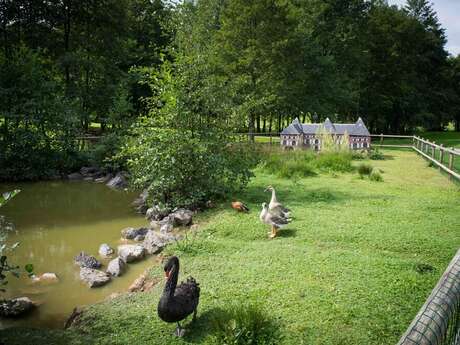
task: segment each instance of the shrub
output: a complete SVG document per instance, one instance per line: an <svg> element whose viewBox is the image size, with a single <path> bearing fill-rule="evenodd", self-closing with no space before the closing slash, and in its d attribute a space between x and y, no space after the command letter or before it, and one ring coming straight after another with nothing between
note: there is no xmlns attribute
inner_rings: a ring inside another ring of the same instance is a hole
<svg viewBox="0 0 460 345"><path fill-rule="evenodd" d="M369 176L370 181L381 182L383 181L383 178L379 171L375 169L374 168Z"/></svg>
<svg viewBox="0 0 460 345"><path fill-rule="evenodd" d="M268 172L284 178L305 177L316 175L317 171L322 171L331 173L340 172L347 172L353 170L351 163L352 157L349 152L340 152L336 151L324 152L317 154L309 150L307 151L283 151L264 155L262 162L262 167Z"/></svg>
<svg viewBox="0 0 460 345"><path fill-rule="evenodd" d="M384 156L380 151L378 148L373 148L369 151L368 155L369 159L374 160L384 160Z"/></svg>
<svg viewBox="0 0 460 345"><path fill-rule="evenodd" d="M331 172L350 172L353 168L351 163L352 159L352 154L345 152L323 152L318 154L316 158L313 162L315 167L322 171Z"/></svg>
<svg viewBox="0 0 460 345"><path fill-rule="evenodd" d="M370 165L365 163L361 163L358 167L357 170L359 175L362 177L365 175L369 175L368 176L372 173L373 167Z"/></svg>
<svg viewBox="0 0 460 345"><path fill-rule="evenodd" d="M268 317L266 312L262 310L258 307L253 305L232 305L228 310L217 316L213 319L214 329L215 332L213 338L215 344L242 345L256 344L259 345L273 345L278 344L280 340L279 330L279 325Z"/></svg>

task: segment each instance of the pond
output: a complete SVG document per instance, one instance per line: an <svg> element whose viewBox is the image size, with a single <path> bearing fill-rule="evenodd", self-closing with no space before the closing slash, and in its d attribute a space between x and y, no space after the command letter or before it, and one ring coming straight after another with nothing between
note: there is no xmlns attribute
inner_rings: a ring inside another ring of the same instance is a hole
<svg viewBox="0 0 460 345"><path fill-rule="evenodd" d="M19 279L8 274L8 284L5 293L0 292L0 298L27 296L40 305L24 318L14 320L0 319L0 328L23 325L38 327L62 328L66 319L75 307L94 303L102 300L113 293L125 291L144 270L153 264L153 257L134 264L130 264L126 273L102 287L91 289L79 280L79 267L74 264L73 259L81 250L97 257L105 267L109 260L102 260L98 254L99 245L106 242L114 249L121 243L120 230L129 226L137 227L147 225L147 221L133 210L131 203L136 197L135 193L113 190L102 184L87 182L54 181L47 182L12 184L0 184L0 192L16 189L22 189L20 193L6 205L0 209L0 213L15 225L15 231L8 236L8 243L20 242L19 246L11 255L10 262L22 266L32 262L36 274L54 272L59 278L59 283L46 285L34 283L23 274Z"/></svg>

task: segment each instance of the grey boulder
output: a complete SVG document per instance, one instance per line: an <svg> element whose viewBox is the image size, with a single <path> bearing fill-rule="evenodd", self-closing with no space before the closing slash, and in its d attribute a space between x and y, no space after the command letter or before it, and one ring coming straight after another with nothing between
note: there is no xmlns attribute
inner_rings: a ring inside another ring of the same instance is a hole
<svg viewBox="0 0 460 345"><path fill-rule="evenodd" d="M125 239L135 240L138 241L142 241L144 238L148 230L147 228L142 228L144 227L138 228L129 227L124 229L121 232L121 237Z"/></svg>
<svg viewBox="0 0 460 345"><path fill-rule="evenodd" d="M166 208L162 208L157 205L155 205L146 210L146 218L151 221L154 220L160 220L167 216L169 214L170 210Z"/></svg>
<svg viewBox="0 0 460 345"><path fill-rule="evenodd" d="M189 210L185 209L177 209L177 210L170 214L169 217L172 218L174 227L175 226L187 226L191 224L192 222L193 212Z"/></svg>
<svg viewBox="0 0 460 345"><path fill-rule="evenodd" d="M132 202L132 204L138 213L145 214L148 209L147 200L148 196L148 192L149 191L145 190Z"/></svg>
<svg viewBox="0 0 460 345"><path fill-rule="evenodd" d="M101 244L98 251L101 256L106 257L107 257L113 254L114 252L114 251L108 244L104 243L102 244Z"/></svg>
<svg viewBox="0 0 460 345"><path fill-rule="evenodd" d="M125 244L127 245L122 245L118 246L118 254L121 259L127 263L139 260L145 257L145 249L143 246L139 245L135 245Z"/></svg>
<svg viewBox="0 0 460 345"><path fill-rule="evenodd" d="M109 274L105 272L99 270L83 267L80 270L80 279L85 282L87 283L87 284L90 288L102 286L109 282L111 279Z"/></svg>
<svg viewBox="0 0 460 345"><path fill-rule="evenodd" d="M101 263L93 256L89 255L84 252L82 252L74 258L74 262L80 266L81 267L96 269L101 267Z"/></svg>
<svg viewBox="0 0 460 345"><path fill-rule="evenodd" d="M145 249L148 254L156 254L160 252L166 245L174 241L175 241L175 237L170 234L164 234L153 230L149 230L146 235L142 245Z"/></svg>
<svg viewBox="0 0 460 345"><path fill-rule="evenodd" d="M106 272L113 276L115 276L117 277L123 274L126 268L126 262L119 257L116 257L116 258L110 261Z"/></svg>
<svg viewBox="0 0 460 345"><path fill-rule="evenodd" d="M0 302L0 316L7 317L17 317L28 312L34 308L35 304L27 297L21 297L8 300L4 300Z"/></svg>
<svg viewBox="0 0 460 345"><path fill-rule="evenodd" d="M77 172L67 175L67 178L70 180L82 180L83 178L83 177L80 173Z"/></svg>
<svg viewBox="0 0 460 345"><path fill-rule="evenodd" d="M122 189L127 187L127 183L125 175L123 172L120 172L116 174L116 176L109 180L106 185L111 188L116 189Z"/></svg>

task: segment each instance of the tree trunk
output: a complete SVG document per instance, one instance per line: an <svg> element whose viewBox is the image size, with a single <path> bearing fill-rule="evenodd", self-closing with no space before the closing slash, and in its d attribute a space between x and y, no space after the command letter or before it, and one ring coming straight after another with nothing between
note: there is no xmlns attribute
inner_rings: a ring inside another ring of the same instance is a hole
<svg viewBox="0 0 460 345"><path fill-rule="evenodd" d="M272 115L270 115L269 120L269 128L268 132L271 133L272 131Z"/></svg>
<svg viewBox="0 0 460 345"><path fill-rule="evenodd" d="M257 133L260 133L261 132L260 123L260 115L257 115L256 118Z"/></svg>
<svg viewBox="0 0 460 345"><path fill-rule="evenodd" d="M262 130L265 134L266 132L266 117L264 115L263 121L263 125Z"/></svg>
<svg viewBox="0 0 460 345"><path fill-rule="evenodd" d="M253 143L254 141L254 115L250 111L248 118L248 127L249 137L249 141Z"/></svg>

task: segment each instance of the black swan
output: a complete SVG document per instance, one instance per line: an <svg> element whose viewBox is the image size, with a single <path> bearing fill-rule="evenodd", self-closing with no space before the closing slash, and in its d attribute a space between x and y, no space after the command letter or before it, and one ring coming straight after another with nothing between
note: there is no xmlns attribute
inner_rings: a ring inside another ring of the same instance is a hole
<svg viewBox="0 0 460 345"><path fill-rule="evenodd" d="M167 280L157 308L158 316L164 321L170 323L176 322L177 326L175 334L180 337L183 336L184 332L179 322L188 316L193 313L193 317L192 321L196 320L197 309L199 301L200 289L199 284L191 277L187 278L187 282L183 282L176 288L179 272L179 260L175 255L174 257L169 258L164 267L165 275Z"/></svg>

